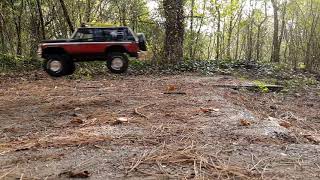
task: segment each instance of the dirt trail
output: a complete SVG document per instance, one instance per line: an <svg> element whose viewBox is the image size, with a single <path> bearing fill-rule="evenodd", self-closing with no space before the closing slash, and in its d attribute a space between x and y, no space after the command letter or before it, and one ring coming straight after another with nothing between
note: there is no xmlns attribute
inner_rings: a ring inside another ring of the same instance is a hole
<svg viewBox="0 0 320 180"><path fill-rule="evenodd" d="M242 82L233 77L225 76L206 77L195 75L176 76L156 76L108 77L91 80L74 80L41 78L37 80L23 80L1 81L0 86L0 178L9 179L21 178L28 179L52 179L88 176L92 179L179 179L184 178L225 179L229 178L248 179L320 179L320 138L318 130L320 129L320 96L305 96L292 99L273 94L262 95L257 93L215 87L214 84L236 84Z"/></svg>

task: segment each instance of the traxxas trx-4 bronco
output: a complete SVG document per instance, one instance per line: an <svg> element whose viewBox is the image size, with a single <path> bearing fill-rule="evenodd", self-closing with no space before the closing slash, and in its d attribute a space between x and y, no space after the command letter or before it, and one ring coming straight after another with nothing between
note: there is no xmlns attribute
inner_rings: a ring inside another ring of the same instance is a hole
<svg viewBox="0 0 320 180"><path fill-rule="evenodd" d="M140 51L147 51L145 36L141 33L136 35L129 27L95 28L82 27L76 30L70 39L50 40L43 41L39 46L38 53L44 60L43 65L45 71L51 76L58 77L73 74L75 70L75 62L84 61L93 61L98 60L107 62L107 66L112 73L124 73L128 68L128 56L137 58Z"/></svg>

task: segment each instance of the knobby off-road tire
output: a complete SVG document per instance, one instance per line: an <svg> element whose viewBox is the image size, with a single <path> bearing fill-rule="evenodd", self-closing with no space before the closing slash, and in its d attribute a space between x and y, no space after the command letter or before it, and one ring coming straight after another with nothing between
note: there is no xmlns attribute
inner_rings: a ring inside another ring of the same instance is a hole
<svg viewBox="0 0 320 180"><path fill-rule="evenodd" d="M46 57L43 63L43 67L46 72L51 76L56 77L60 77L73 74L75 70L75 66L74 62L72 62L71 58L67 55L50 55Z"/></svg>
<svg viewBox="0 0 320 180"><path fill-rule="evenodd" d="M107 66L108 68L112 73L119 74L126 72L128 68L129 62L129 60L127 56L123 53L122 53L114 52L116 53L111 53L107 55Z"/></svg>

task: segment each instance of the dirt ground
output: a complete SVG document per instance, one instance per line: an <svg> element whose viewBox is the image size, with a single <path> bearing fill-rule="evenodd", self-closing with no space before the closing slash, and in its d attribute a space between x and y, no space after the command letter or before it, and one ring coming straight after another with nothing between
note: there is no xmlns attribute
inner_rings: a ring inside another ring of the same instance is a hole
<svg viewBox="0 0 320 180"><path fill-rule="evenodd" d="M320 104L319 87L305 93L299 92L289 95L278 93L261 93L217 87L216 84L234 84L249 83L241 81L235 77L218 75L210 77L193 74L169 76L113 76L97 77L91 80L52 79L45 76L24 78L0 78L0 179L57 179L80 178L101 179L320 179Z"/></svg>

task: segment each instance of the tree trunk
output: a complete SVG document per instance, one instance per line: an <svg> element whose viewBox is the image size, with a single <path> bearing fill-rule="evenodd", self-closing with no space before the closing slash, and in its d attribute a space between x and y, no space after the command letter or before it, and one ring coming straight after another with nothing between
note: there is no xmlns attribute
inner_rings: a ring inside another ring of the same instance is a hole
<svg viewBox="0 0 320 180"><path fill-rule="evenodd" d="M198 52L198 48L199 40L201 33L202 26L204 23L203 24L204 20L204 15L201 19L200 25L196 35L194 45L193 43L194 47L192 56L194 60L195 56L196 58L196 52Z"/></svg>
<svg viewBox="0 0 320 180"><path fill-rule="evenodd" d="M217 29L217 33L216 38L217 38L216 42L217 40L216 47L216 60L219 60L220 58L220 39L221 33L220 35L221 31L221 14L220 9L218 5L218 0L215 1L216 5L215 3L217 14L217 23L218 21Z"/></svg>
<svg viewBox="0 0 320 180"><path fill-rule="evenodd" d="M5 53L7 52L7 48L5 40L5 23L4 18L1 12L0 13L0 35L1 47L0 51L1 49L1 53Z"/></svg>
<svg viewBox="0 0 320 180"><path fill-rule="evenodd" d="M240 13L239 12L238 20L237 35L236 41L236 45L235 56L234 55L235 60L238 60L239 56L238 53L239 55L239 48L240 34L240 24L242 17L242 9Z"/></svg>
<svg viewBox="0 0 320 180"><path fill-rule="evenodd" d="M87 7L86 5L85 18L85 23L89 23L91 20L91 14L92 4L91 0L87 0L86 3Z"/></svg>
<svg viewBox="0 0 320 180"><path fill-rule="evenodd" d="M65 19L66 20L69 27L69 30L72 32L70 33L74 32L74 27L72 23L67 9L65 5L64 0L59 0L60 2L60 4L62 8Z"/></svg>
<svg viewBox="0 0 320 180"><path fill-rule="evenodd" d="M231 60L231 42L233 31L233 27L234 29L233 24L233 17L234 16L230 17L229 24L228 32L227 43L227 59Z"/></svg>
<svg viewBox="0 0 320 180"><path fill-rule="evenodd" d="M127 21L126 13L126 9L127 9L124 3L123 5L122 3L121 12L120 14L122 14L121 17L122 18L121 22L123 26L127 26L126 19Z"/></svg>
<svg viewBox="0 0 320 180"><path fill-rule="evenodd" d="M41 33L43 41L45 38L46 40L45 28L43 16L41 5L40 0L36 0L37 5L37 9L39 14L41 29Z"/></svg>
<svg viewBox="0 0 320 180"><path fill-rule="evenodd" d="M206 17L202 16L201 18L199 27L196 34L195 40L193 44L193 46L194 46L192 55L193 59L196 57L196 52L198 52L198 48L199 40L201 33L202 26L204 25L204 18ZM202 8L203 10L203 16L205 13L206 7L206 3L204 3ZM194 35L193 38L194 40Z"/></svg>
<svg viewBox="0 0 320 180"><path fill-rule="evenodd" d="M165 29L164 60L169 63L173 63L173 64L183 60L183 53L184 31L184 19L183 0L164 0L163 3L165 18L166 20L165 25Z"/></svg>
<svg viewBox="0 0 320 180"><path fill-rule="evenodd" d="M265 3L265 16L263 20L258 24L257 31L256 49L256 61L259 61L260 59L262 47L261 38L261 33L263 24L267 21L268 18L267 13L267 3Z"/></svg>
<svg viewBox="0 0 320 180"><path fill-rule="evenodd" d="M276 1L275 0L271 0L273 8L274 16L274 25L273 38L272 49L271 62L280 62L280 52L279 35L279 24L278 13L278 9L279 9Z"/></svg>
<svg viewBox="0 0 320 180"><path fill-rule="evenodd" d="M13 11L15 28L17 37L17 43L16 54L18 55L22 55L22 42L21 38L22 30L21 26L23 10L24 8L24 1L22 0L19 8L17 11L19 12L17 13L15 12L16 10L15 6L13 1L9 1L11 2L11 7Z"/></svg>
<svg viewBox="0 0 320 180"><path fill-rule="evenodd" d="M190 60L193 60L194 58L193 53L194 37L194 32L193 28L194 20L194 8L195 0L191 0L191 10L190 14L191 14L190 20L191 18L190 23L190 45L189 50L190 56Z"/></svg>
<svg viewBox="0 0 320 180"><path fill-rule="evenodd" d="M250 22L247 26L247 41L246 56L246 60L250 61L252 60L253 48L253 27L254 11L253 11L250 16Z"/></svg>
<svg viewBox="0 0 320 180"><path fill-rule="evenodd" d="M211 33L209 39L209 44L207 50L207 60L210 60L211 58L211 53L212 52L211 48L212 50L211 46L213 39L214 36L213 33Z"/></svg>
<svg viewBox="0 0 320 180"><path fill-rule="evenodd" d="M312 55L311 52L312 42L313 42L315 37L314 36L316 29L317 24L319 19L319 15L316 15L316 17L313 17L310 31L309 36L309 38L307 42L306 52L305 56L304 61L306 65L306 69L310 72L312 71L312 64L311 59Z"/></svg>

